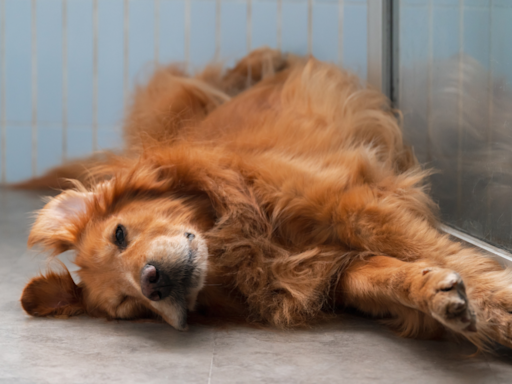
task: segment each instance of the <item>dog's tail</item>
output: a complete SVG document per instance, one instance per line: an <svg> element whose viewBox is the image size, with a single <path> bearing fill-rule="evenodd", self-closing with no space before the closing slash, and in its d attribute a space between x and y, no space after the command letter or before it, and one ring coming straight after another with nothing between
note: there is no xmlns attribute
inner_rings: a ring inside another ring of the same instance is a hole
<svg viewBox="0 0 512 384"><path fill-rule="evenodd" d="M107 178L113 174L117 163L116 154L107 152L100 152L87 157L70 161L65 163L50 170L41 176L17 183L6 185L10 188L17 189L48 190L53 189L61 190L73 188L75 185L72 180L77 180L86 187L94 183Z"/></svg>

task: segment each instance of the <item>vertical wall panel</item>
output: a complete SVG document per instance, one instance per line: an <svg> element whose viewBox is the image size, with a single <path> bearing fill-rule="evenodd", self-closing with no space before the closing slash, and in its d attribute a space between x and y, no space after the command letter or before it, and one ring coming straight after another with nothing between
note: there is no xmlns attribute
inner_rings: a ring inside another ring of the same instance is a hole
<svg viewBox="0 0 512 384"><path fill-rule="evenodd" d="M399 43L400 49L400 55L399 59L401 68L409 67L414 63L420 61L427 62L429 53L429 40L431 33L429 23L429 10L427 6L423 7L405 6L400 7L400 39ZM427 1L422 0L423 4Z"/></svg>
<svg viewBox="0 0 512 384"><path fill-rule="evenodd" d="M31 93L32 89L31 80L31 0L5 0L5 29L6 91L6 120L12 122L30 122L32 110Z"/></svg>
<svg viewBox="0 0 512 384"><path fill-rule="evenodd" d="M62 2L53 0L37 0L37 70L38 112L38 121L48 123L57 124L61 122L62 116L62 9Z"/></svg>
<svg viewBox="0 0 512 384"><path fill-rule="evenodd" d="M459 10L456 6L450 7L447 6L443 7L433 7L433 23L432 27L433 45L433 54L436 60L448 59L459 52Z"/></svg>
<svg viewBox="0 0 512 384"><path fill-rule="evenodd" d="M159 33L159 41L160 63L176 62L184 62L185 58L185 21L184 17L185 11L185 0L160 0Z"/></svg>
<svg viewBox="0 0 512 384"><path fill-rule="evenodd" d="M278 5L276 1L260 0L254 0L252 4L252 49L264 46L268 46L272 48L277 48L277 31Z"/></svg>
<svg viewBox="0 0 512 384"><path fill-rule="evenodd" d="M37 170L39 175L61 163L62 159L62 142L63 138L62 131L62 126L52 124L38 123L38 138L37 136L38 143L38 165Z"/></svg>
<svg viewBox="0 0 512 384"><path fill-rule="evenodd" d="M458 167L461 189L458 204L461 211L451 218L458 220L460 225L463 221L466 228L470 228L481 235L486 231L479 221L479 215L473 210L465 209L469 205L474 205L475 201L486 201L486 192L479 176L476 180L467 160L475 156L474 149L486 141L488 132L485 128L489 121L489 111L487 107L478 112L478 117L471 112L479 109L479 105L488 103L489 77L487 72L489 68L490 38L490 10L485 0L478 3L465 0L463 9L459 10L460 20L463 24L461 40L463 55L453 55L453 60L457 59L460 69L458 81L459 94L461 114L454 123L458 126L460 158L461 164L454 164ZM477 66L481 71L481 77L476 72L467 64ZM475 86L486 91L482 94L473 90ZM463 118L472 115L471 119ZM465 124L471 120L472 124Z"/></svg>
<svg viewBox="0 0 512 384"><path fill-rule="evenodd" d="M442 6L445 6L458 7L460 4L459 0L431 0L432 5L436 8L442 8Z"/></svg>
<svg viewBox="0 0 512 384"><path fill-rule="evenodd" d="M6 151L5 155L6 177L6 182L14 182L32 176L32 139L30 122L32 117L32 105L31 28L31 2L27 0L5 0L5 78L6 136Z"/></svg>
<svg viewBox="0 0 512 384"><path fill-rule="evenodd" d="M344 12L343 43L343 66L353 71L362 79L366 79L367 69L366 61L367 55L367 8L366 3L354 3L350 2L345 5Z"/></svg>
<svg viewBox="0 0 512 384"><path fill-rule="evenodd" d="M295 1L283 0L282 9L282 50L289 51L300 55L304 55L308 53L308 5L306 0L297 0Z"/></svg>
<svg viewBox="0 0 512 384"><path fill-rule="evenodd" d="M121 146L120 127L122 121L124 102L124 91L123 66L124 62L123 51L124 46L123 29L124 20L123 15L124 5L122 0L99 1L98 2L98 98L97 102L98 136L98 146L101 150Z"/></svg>
<svg viewBox="0 0 512 384"><path fill-rule="evenodd" d="M492 45L493 67L493 72L502 76L506 76L509 84L512 84L512 45L511 41L512 31L512 2L508 0L495 0L491 3L493 4L492 13Z"/></svg>
<svg viewBox="0 0 512 384"><path fill-rule="evenodd" d="M399 101L404 117L405 123L408 128L405 132L406 139L411 142L424 144L415 147L415 154L422 163L427 162L427 144L428 138L427 125L428 89L424 92L417 92L416 89L423 89L427 87L425 74L429 72L425 64L429 59L429 43L430 39L429 18L429 11L427 7L405 6L400 8L400 51L399 76L400 82ZM408 84L405 88L402 84Z"/></svg>
<svg viewBox="0 0 512 384"><path fill-rule="evenodd" d="M312 54L318 59L337 63L339 56L338 48L339 42L339 24L339 6L337 2L327 2L325 3L315 3L313 7L312 23Z"/></svg>
<svg viewBox="0 0 512 384"><path fill-rule="evenodd" d="M98 102L98 122L100 126L114 126L119 123L123 108L123 0L98 1L98 4L98 75Z"/></svg>
<svg viewBox="0 0 512 384"><path fill-rule="evenodd" d="M461 128L459 122L459 116L460 108L463 108L459 94L460 74L454 73L454 78L446 79L445 61L451 59L456 60L460 51L460 39L459 12L458 3L448 0L438 0L433 2L431 34L432 34L432 53L433 59L432 78L429 85L432 89L431 109L428 113L427 118L431 119L431 135L429 143L433 142L428 149L429 159L431 166L437 169L441 169L449 162L449 167L453 172L449 178L442 174L433 176L433 193L438 196L438 202L445 207L444 217L455 220L460 213L461 191L460 179L461 175L459 154L461 150ZM444 127L444 132L450 132L451 149L453 155L447 160L443 151L439 151L437 138L444 133L439 131L439 127ZM444 86L448 79L452 88L452 97L446 97Z"/></svg>
<svg viewBox="0 0 512 384"><path fill-rule="evenodd" d="M6 181L10 183L19 181L30 178L32 175L32 127L27 124L9 124L8 122L6 132L7 145L6 148L6 167L7 165Z"/></svg>
<svg viewBox="0 0 512 384"><path fill-rule="evenodd" d="M198 0L189 0L191 3L191 14L190 43L190 68L193 70L198 70L213 59L215 55L216 31L216 5L214 1Z"/></svg>
<svg viewBox="0 0 512 384"><path fill-rule="evenodd" d="M146 79L148 74L154 69L154 35L154 2L145 0L130 0L129 53L129 73L132 80L130 91L133 90L133 86L137 83Z"/></svg>
<svg viewBox="0 0 512 384"><path fill-rule="evenodd" d="M476 5L464 8L464 35L463 39L464 43L464 52L475 59L488 69L489 59L489 43L491 27L490 22L490 9L487 7L474 4ZM485 4L485 1L481 1L480 4Z"/></svg>
<svg viewBox="0 0 512 384"><path fill-rule="evenodd" d="M38 0L37 5L37 117L37 138L38 142L37 161L37 171L40 175L50 168L59 164L62 159L62 116L63 80L62 73L63 69L62 62L62 2L51 0Z"/></svg>
<svg viewBox="0 0 512 384"><path fill-rule="evenodd" d="M86 155L92 151L93 145L92 125L93 119L92 113L93 105L93 13L92 0L73 0L67 2L67 40L68 86L67 90L68 98L68 130L67 141L68 156L72 158Z"/></svg>
<svg viewBox="0 0 512 384"><path fill-rule="evenodd" d="M245 2L241 2L234 0L223 0L221 7L221 43L220 56L223 60L229 66L233 65L236 60L241 56L247 54L247 5Z"/></svg>
<svg viewBox="0 0 512 384"><path fill-rule="evenodd" d="M407 7L409 6L422 5L428 5L430 0L400 0L400 2L399 6L402 10ZM400 22L405 21L405 19L401 17L401 18Z"/></svg>

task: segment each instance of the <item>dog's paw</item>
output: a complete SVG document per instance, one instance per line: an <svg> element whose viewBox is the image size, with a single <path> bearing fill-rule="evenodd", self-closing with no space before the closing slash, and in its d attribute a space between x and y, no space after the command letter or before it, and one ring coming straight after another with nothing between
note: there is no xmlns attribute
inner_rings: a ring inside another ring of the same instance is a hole
<svg viewBox="0 0 512 384"><path fill-rule="evenodd" d="M461 276L456 272L445 270L438 270L430 272L430 278L428 283L430 292L428 306L432 316L446 326L451 329L457 332L476 332L476 316L467 297L465 286Z"/></svg>

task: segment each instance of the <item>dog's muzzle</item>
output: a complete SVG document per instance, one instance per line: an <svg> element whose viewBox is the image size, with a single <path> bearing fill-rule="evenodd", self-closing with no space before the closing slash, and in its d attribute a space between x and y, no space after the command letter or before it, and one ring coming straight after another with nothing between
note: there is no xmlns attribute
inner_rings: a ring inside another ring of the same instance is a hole
<svg viewBox="0 0 512 384"><path fill-rule="evenodd" d="M203 241L190 232L185 232L177 236L169 237L163 236L156 238L147 252L148 258L139 275L140 288L142 295L149 300L148 304L170 324L180 330L186 329L187 311L193 309L198 293L204 284L207 250Z"/></svg>
<svg viewBox="0 0 512 384"><path fill-rule="evenodd" d="M142 294L151 301L152 305L164 318L168 322L178 330L185 330L187 327L187 297L192 284L192 278L195 268L188 263L178 263L171 266L166 266L156 262L150 262L143 267L140 277L140 284Z"/></svg>

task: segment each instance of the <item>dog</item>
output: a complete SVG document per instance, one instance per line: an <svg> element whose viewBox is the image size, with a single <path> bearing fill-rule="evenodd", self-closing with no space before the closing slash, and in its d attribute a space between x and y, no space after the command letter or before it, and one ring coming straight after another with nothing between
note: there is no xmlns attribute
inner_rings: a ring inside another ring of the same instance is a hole
<svg viewBox="0 0 512 384"><path fill-rule="evenodd" d="M361 84L358 77L329 64L264 48L253 51L226 72L213 65L192 78L175 66L158 69L146 85L137 88L125 122L125 145L123 153L84 161L92 177L80 176L81 162L69 164L23 186L56 186L59 175L75 178L39 212L28 239L29 246L39 245L53 256L73 249L80 282L76 285L68 271L51 272L32 278L22 293L21 306L31 316L71 316L83 314L111 319L137 319L155 315L179 330L187 330L188 316L199 310L207 316L239 316L251 322L286 328L311 324L332 314L334 308L351 307L383 320L403 337L433 338L446 333L462 336L483 349L490 340L512 347L512 277L509 271L477 250L455 241L438 229L436 206L429 196L425 179L430 172L422 170L403 138L398 113L383 94Z"/></svg>

